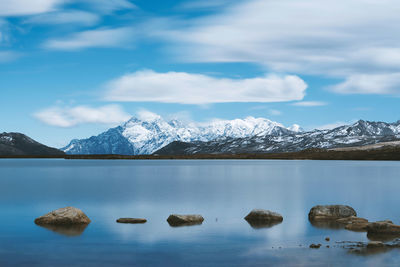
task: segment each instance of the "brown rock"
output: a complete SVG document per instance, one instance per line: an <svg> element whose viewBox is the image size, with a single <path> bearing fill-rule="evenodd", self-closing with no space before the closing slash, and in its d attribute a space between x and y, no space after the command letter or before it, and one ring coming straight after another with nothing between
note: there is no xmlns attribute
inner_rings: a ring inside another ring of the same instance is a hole
<svg viewBox="0 0 400 267"><path fill-rule="evenodd" d="M281 222L284 220L283 219L282 215L278 214L278 213L267 210L261 209L253 209L245 218L245 220L249 222L266 222L264 223L271 222Z"/></svg>
<svg viewBox="0 0 400 267"><path fill-rule="evenodd" d="M327 237L324 239L329 242L331 240L329 239L331 238Z"/></svg>
<svg viewBox="0 0 400 267"><path fill-rule="evenodd" d="M345 226L345 229L352 231L361 232L366 232L369 224L368 222L356 222L354 223L350 223Z"/></svg>
<svg viewBox="0 0 400 267"><path fill-rule="evenodd" d="M168 217L167 222L172 226L186 226L202 224L202 223L204 220L204 218L200 215L183 215L173 214Z"/></svg>
<svg viewBox="0 0 400 267"><path fill-rule="evenodd" d="M387 220L388 221L381 221L375 222L368 224L367 228L368 234L374 234L393 235L400 235L400 226L398 225L393 224L392 222Z"/></svg>
<svg viewBox="0 0 400 267"><path fill-rule="evenodd" d="M66 207L64 208L58 209L44 215L36 219L35 220L34 222L39 225L70 225L85 224L89 224L91 221L81 210L73 207Z"/></svg>
<svg viewBox="0 0 400 267"><path fill-rule="evenodd" d="M319 249L321 246L321 244L312 244L308 247L314 249Z"/></svg>
<svg viewBox="0 0 400 267"><path fill-rule="evenodd" d="M357 215L355 211L352 207L343 205L317 205L319 206L314 206L310 211L308 215L310 221L315 221L336 220L341 218L345 218L353 216L357 216Z"/></svg>
<svg viewBox="0 0 400 267"><path fill-rule="evenodd" d="M349 216L351 217L342 218L335 220L339 223L345 224L358 223L368 223L368 220L366 219L354 216Z"/></svg>
<svg viewBox="0 0 400 267"><path fill-rule="evenodd" d="M366 247L369 248L380 248L385 246L386 245L382 242L378 241L370 241L367 245Z"/></svg>
<svg viewBox="0 0 400 267"><path fill-rule="evenodd" d="M147 221L146 219L140 218L120 218L116 220L117 223L121 223L134 224L146 223Z"/></svg>

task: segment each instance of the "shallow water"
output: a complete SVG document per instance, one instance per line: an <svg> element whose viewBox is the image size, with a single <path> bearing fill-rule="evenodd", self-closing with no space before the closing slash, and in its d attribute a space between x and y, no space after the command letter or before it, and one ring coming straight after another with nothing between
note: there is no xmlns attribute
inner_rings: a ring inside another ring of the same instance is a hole
<svg viewBox="0 0 400 267"><path fill-rule="evenodd" d="M292 266L329 265L334 266L353 265L368 266L397 265L400 260L400 249L382 253L360 256L337 246L336 241L368 241L366 234L337 229L313 227L308 221L307 215L311 207L318 204L348 204L357 211L358 216L373 220L390 219L400 224L400 193L400 162L312 161L222 160L103 161L87 160L7 160L0 160L0 266L6 265L97 266L101 265L160 266L225 266L279 265ZM80 207L93 221L86 229L47 229L34 224L33 219L52 210L67 206ZM269 228L253 229L243 218L253 208L262 208L280 212L284 217L283 223ZM172 213L191 213L202 214L205 219L202 225L186 227L170 227L165 219ZM117 224L115 220L121 217L143 217L148 219L147 224L133 225ZM312 242L332 246L314 250L307 248ZM329 243L323 239L328 236L332 239Z"/></svg>

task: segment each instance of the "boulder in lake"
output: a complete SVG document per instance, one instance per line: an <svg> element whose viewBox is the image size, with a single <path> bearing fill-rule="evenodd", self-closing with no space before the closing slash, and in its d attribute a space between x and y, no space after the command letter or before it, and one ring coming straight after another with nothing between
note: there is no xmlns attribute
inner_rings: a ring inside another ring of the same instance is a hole
<svg viewBox="0 0 400 267"><path fill-rule="evenodd" d="M310 221L324 221L335 220L343 218L351 217L352 216L356 217L358 215L357 214L353 208L349 206L343 205L317 205L319 206L314 206L310 211L308 215Z"/></svg>
<svg viewBox="0 0 400 267"><path fill-rule="evenodd" d="M261 209L253 209L245 218L245 220L254 228L266 228L271 227L282 222L284 220L283 219L282 215L278 214L278 213L267 210Z"/></svg>
<svg viewBox="0 0 400 267"><path fill-rule="evenodd" d="M58 209L44 215L38 218L36 218L34 222L39 225L70 225L89 224L91 221L81 210L73 207L66 207L64 208Z"/></svg>
<svg viewBox="0 0 400 267"><path fill-rule="evenodd" d="M202 223L204 220L204 218L200 215L184 215L172 214L167 218L167 222L171 225L169 226L186 226L202 224Z"/></svg>
<svg viewBox="0 0 400 267"><path fill-rule="evenodd" d="M122 223L133 224L137 224L146 223L147 221L146 219L140 218L120 218L115 221L118 223Z"/></svg>
<svg viewBox="0 0 400 267"><path fill-rule="evenodd" d="M318 249L323 245L320 244L312 244L308 247L314 249Z"/></svg>
<svg viewBox="0 0 400 267"><path fill-rule="evenodd" d="M390 221L377 221L379 222L374 222L369 224L367 227L368 234L372 234L389 235L400 235L400 225L396 225L394 224Z"/></svg>

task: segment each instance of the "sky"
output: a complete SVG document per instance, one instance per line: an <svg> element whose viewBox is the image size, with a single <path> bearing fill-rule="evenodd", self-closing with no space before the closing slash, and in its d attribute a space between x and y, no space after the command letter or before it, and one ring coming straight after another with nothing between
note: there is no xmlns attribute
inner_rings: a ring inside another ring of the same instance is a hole
<svg viewBox="0 0 400 267"><path fill-rule="evenodd" d="M391 122L399 120L400 100L400 1L393 0L191 0L0 0L0 132L21 132L45 144L59 148L68 144L71 139L89 137L116 126L143 111L155 112L163 117L202 122L218 119L245 118L249 116L266 118L287 125L298 124L306 130L329 128L354 122L360 119Z"/></svg>

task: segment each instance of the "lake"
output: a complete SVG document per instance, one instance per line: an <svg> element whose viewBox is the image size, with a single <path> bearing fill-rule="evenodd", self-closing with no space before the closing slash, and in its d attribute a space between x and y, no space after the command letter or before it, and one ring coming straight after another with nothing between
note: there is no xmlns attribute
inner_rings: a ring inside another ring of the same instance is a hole
<svg viewBox="0 0 400 267"><path fill-rule="evenodd" d="M39 266L122 266L263 266L267 265L298 266L328 265L335 266L375 266L390 265L397 266L400 259L400 249L369 255L358 255L338 246L337 241L368 241L365 233L352 232L342 229L319 228L311 225L307 216L311 207L320 204L344 204L352 206L360 216L371 221L389 219L400 224L400 162L237 160L141 160L134 161L19 159L2 159L0 163L0 266L16 265ZM52 210L68 206L73 206L82 209L93 222L85 229L47 229L34 224L34 219ZM270 228L253 229L243 218L254 208L261 208L279 212L284 218L283 222ZM171 213L192 214L202 214L205 220L202 225L183 227L170 227L166 220ZM147 224L134 225L119 224L114 221L121 217L132 217L147 218ZM307 248L312 242L324 245L319 249ZM330 237L330 242L325 241L325 237Z"/></svg>

